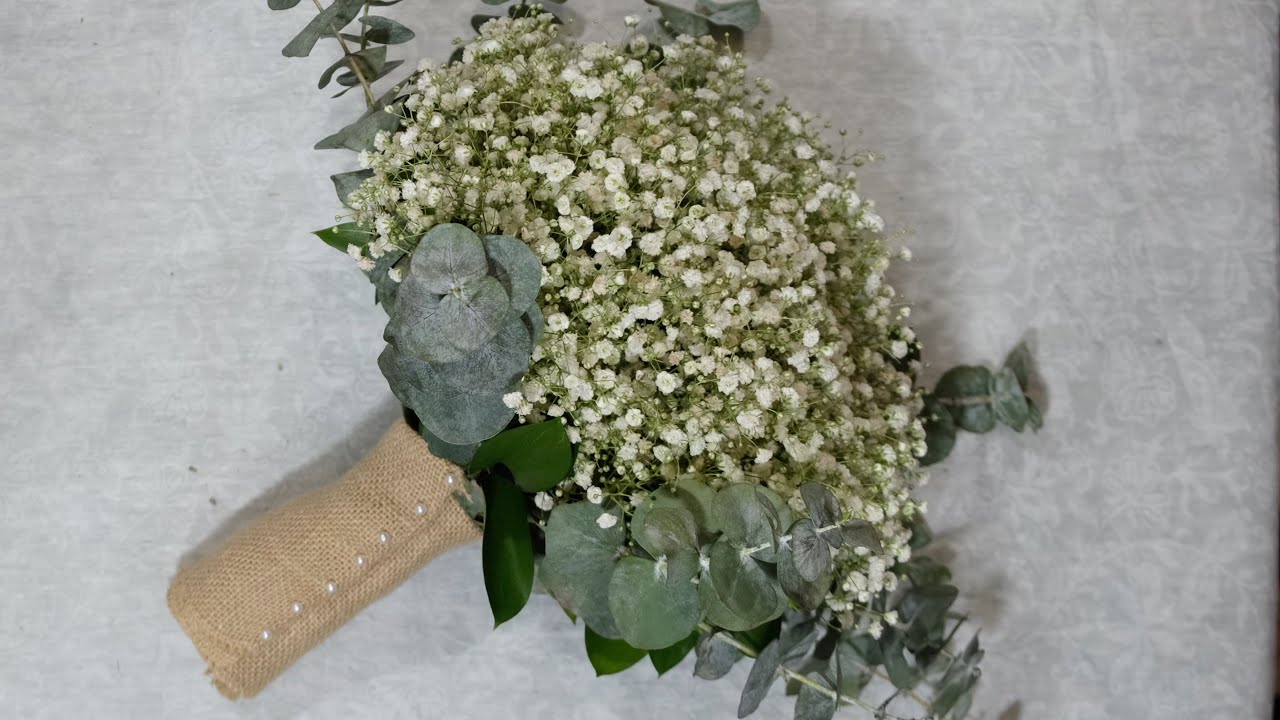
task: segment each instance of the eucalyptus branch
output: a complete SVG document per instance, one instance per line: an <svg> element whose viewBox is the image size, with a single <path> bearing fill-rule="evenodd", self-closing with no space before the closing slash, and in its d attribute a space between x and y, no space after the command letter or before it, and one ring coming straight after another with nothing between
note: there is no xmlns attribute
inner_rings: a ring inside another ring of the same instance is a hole
<svg viewBox="0 0 1280 720"><path fill-rule="evenodd" d="M349 66L362 86L367 107L373 108L375 104L375 99L370 85L359 66L355 54L351 52L339 29L330 24L330 28L346 58ZM319 0L312 0L317 10L323 12L324 8ZM366 3L365 8L367 13L368 6ZM362 50L364 41L362 39Z"/></svg>
<svg viewBox="0 0 1280 720"><path fill-rule="evenodd" d="M807 676L785 667L780 667L779 670L785 678L795 681L807 686L825 696L834 699L839 704L846 704L855 705L874 713L879 713L883 710L868 703L860 698L847 695L827 687L813 680ZM698 627L702 631L727 644L751 659L758 657L756 651L727 633L719 632L705 623L700 623ZM930 705L913 692L909 695L927 710ZM912 720L906 717L886 714L878 716L888 720Z"/></svg>

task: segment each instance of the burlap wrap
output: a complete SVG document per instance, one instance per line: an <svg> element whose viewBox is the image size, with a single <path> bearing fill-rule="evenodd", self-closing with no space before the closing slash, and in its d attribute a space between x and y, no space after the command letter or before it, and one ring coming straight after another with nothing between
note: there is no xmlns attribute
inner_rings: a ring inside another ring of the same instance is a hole
<svg viewBox="0 0 1280 720"><path fill-rule="evenodd" d="M459 467L431 455L422 439L401 420L388 430L378 445L341 479L270 512L233 537L215 553L179 571L168 592L169 608L206 662L216 688L231 699L254 696L295 661L372 602L389 592L442 552L480 537L480 531L451 495L464 477ZM446 480L451 474L459 481L452 487Z"/></svg>

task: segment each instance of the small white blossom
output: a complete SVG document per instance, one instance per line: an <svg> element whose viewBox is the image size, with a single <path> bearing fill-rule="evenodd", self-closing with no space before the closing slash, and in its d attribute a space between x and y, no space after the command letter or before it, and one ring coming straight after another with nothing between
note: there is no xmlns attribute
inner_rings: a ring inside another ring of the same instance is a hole
<svg viewBox="0 0 1280 720"><path fill-rule="evenodd" d="M603 529L607 529L611 528L617 524L617 517L614 515L604 511L597 519L596 522L599 527Z"/></svg>

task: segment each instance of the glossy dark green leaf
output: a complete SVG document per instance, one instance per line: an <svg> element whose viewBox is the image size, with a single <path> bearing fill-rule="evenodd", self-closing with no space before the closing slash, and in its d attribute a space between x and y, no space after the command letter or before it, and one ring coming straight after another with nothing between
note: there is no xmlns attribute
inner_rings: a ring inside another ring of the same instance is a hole
<svg viewBox="0 0 1280 720"><path fill-rule="evenodd" d="M947 408L931 395L924 397L924 404L921 417L925 433L926 452L920 459L920 464L926 466L934 464L946 458L953 449L956 439L956 431L955 422L951 413Z"/></svg>
<svg viewBox="0 0 1280 720"><path fill-rule="evenodd" d="M365 35L370 41L389 45L404 43L414 38L415 34L411 29L392 19L380 16L366 16L360 18L360 22L367 27Z"/></svg>
<svg viewBox="0 0 1280 720"><path fill-rule="evenodd" d="M596 633L588 626L584 628L584 639L587 655L597 676L614 674L630 668L646 656L646 651L632 647L622 640L607 638Z"/></svg>
<svg viewBox="0 0 1280 720"><path fill-rule="evenodd" d="M496 627L516 616L528 601L534 578L534 560L524 495L512 481L504 477L496 476L490 479L485 490L486 512L482 551L484 581Z"/></svg>
<svg viewBox="0 0 1280 720"><path fill-rule="evenodd" d="M977 433L987 432L994 428L996 423L996 416L991 404L994 378L990 370L981 366L958 366L947 371L940 379L933 394L951 413L956 425L965 430Z"/></svg>
<svg viewBox="0 0 1280 720"><path fill-rule="evenodd" d="M572 465L572 448L563 423L557 419L524 425L507 430L481 443L468 467L469 471L476 472L500 463L508 469L518 486L527 493L549 490L568 475Z"/></svg>
<svg viewBox="0 0 1280 720"><path fill-rule="evenodd" d="M755 712L767 694L781 666L782 645L776 640L765 647L756 658L745 682L738 709L738 718L744 718Z"/></svg>
<svg viewBox="0 0 1280 720"><path fill-rule="evenodd" d="M342 205L348 206L348 198L360 185L363 181L373 176L373 171L367 169L336 174L331 176L335 191Z"/></svg>
<svg viewBox="0 0 1280 720"><path fill-rule="evenodd" d="M683 660L694 648L698 640L697 632L692 632L684 639L666 648L656 649L649 652L651 663L660 676L679 665Z"/></svg>
<svg viewBox="0 0 1280 720"><path fill-rule="evenodd" d="M715 680L727 675L732 668L744 655L731 644L708 633L699 638L696 648L696 661L694 671L694 676L708 680Z"/></svg>
<svg viewBox="0 0 1280 720"><path fill-rule="evenodd" d="M1028 422L1029 410L1024 392L1013 370L1009 368L1004 368L994 375L992 408L997 420L1018 432L1022 432Z"/></svg>
<svg viewBox="0 0 1280 720"><path fill-rule="evenodd" d="M833 720L837 706L836 698L831 694L822 692L809 685L802 684L799 689L794 712L794 720ZM820 673L808 673L808 679L828 690L832 690L832 685Z"/></svg>
<svg viewBox="0 0 1280 720"><path fill-rule="evenodd" d="M693 581L699 570L697 553L689 552L668 557L665 562L630 556L621 558L614 570L609 586L609 607L621 637L633 646L650 650L667 647L692 633L702 617L697 588Z"/></svg>
<svg viewBox="0 0 1280 720"><path fill-rule="evenodd" d="M862 547L869 549L873 553L882 553L883 549L878 533L872 524L867 521L859 519L853 519L841 524L841 530L845 544L855 548Z"/></svg>
<svg viewBox="0 0 1280 720"><path fill-rule="evenodd" d="M355 245L359 247L364 247L375 237L370 231L361 228L360 224L353 222L339 224L331 227L312 232L328 245L345 253L349 245Z"/></svg>
<svg viewBox="0 0 1280 720"><path fill-rule="evenodd" d="M315 16L294 39L283 48L282 54L287 57L304 57L308 55L321 36L338 32L357 16L364 4L364 0L334 0L331 4Z"/></svg>
<svg viewBox="0 0 1280 720"><path fill-rule="evenodd" d="M609 583L626 538L624 523L620 521L609 528L601 528L597 521L604 509L587 501L555 506L546 525L546 554L539 570L540 580L554 598L565 608L583 619L585 623L603 636L617 638L619 634L609 609L608 593ZM608 511L619 517L620 512L615 509Z"/></svg>

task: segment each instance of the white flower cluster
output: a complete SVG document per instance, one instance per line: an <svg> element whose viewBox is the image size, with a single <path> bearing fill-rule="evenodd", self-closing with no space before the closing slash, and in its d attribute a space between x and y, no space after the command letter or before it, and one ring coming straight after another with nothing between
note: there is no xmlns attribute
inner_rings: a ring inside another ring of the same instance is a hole
<svg viewBox="0 0 1280 720"><path fill-rule="evenodd" d="M402 131L381 137L361 162L375 173L349 200L360 223L376 229L375 256L395 246L407 252L435 223L455 222L524 239L545 264L540 304L547 328L522 387L505 402L527 421L564 417L578 452L574 474L561 487L534 500L543 510L568 499L635 502L663 483L691 473L715 486L730 480L766 484L801 508L796 487L810 480L830 485L848 513L877 524L889 556L908 557L906 519L918 508L908 494L923 440L918 392L888 358L904 356L910 335L882 277L889 261L879 237L884 223L858 192L846 159L827 151L815 117L767 100L764 81L747 82L743 62L710 43L684 38L659 53L638 37L625 47L560 42L548 17L491 21L457 64L421 68ZM845 579L831 602L837 611L861 604L893 580L882 559L845 551L837 558Z"/></svg>

